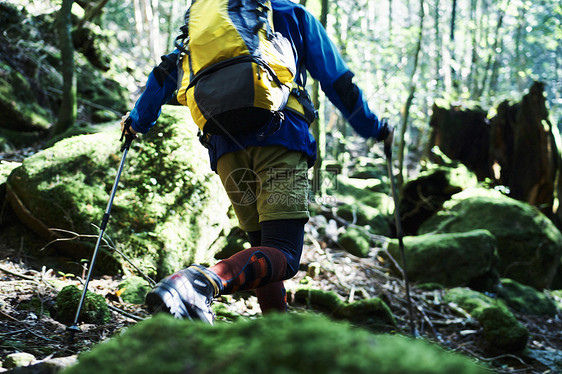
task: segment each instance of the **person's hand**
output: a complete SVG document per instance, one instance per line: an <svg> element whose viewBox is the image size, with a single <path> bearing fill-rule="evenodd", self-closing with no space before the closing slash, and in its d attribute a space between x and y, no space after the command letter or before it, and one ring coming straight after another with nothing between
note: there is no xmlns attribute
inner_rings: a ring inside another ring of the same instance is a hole
<svg viewBox="0 0 562 374"><path fill-rule="evenodd" d="M123 134L126 126L127 133L129 133L133 135L136 135L137 133L130 125L128 122L130 121L130 117L129 116L130 112L127 112L121 119L121 131Z"/></svg>
<svg viewBox="0 0 562 374"><path fill-rule="evenodd" d="M384 152L387 158L390 158L392 154L392 149L394 134L394 127L387 122L389 121L385 118L382 118L380 122L380 128L379 135L377 140L384 142Z"/></svg>

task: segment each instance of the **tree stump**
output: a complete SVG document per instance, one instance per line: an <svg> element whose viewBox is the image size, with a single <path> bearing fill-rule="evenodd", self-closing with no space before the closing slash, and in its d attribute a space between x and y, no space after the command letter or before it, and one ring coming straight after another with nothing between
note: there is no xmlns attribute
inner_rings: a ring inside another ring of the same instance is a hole
<svg viewBox="0 0 562 374"><path fill-rule="evenodd" d="M549 217L553 219L554 188L559 159L558 151L548 114L544 93L544 84L540 82L535 82L521 102L511 105L506 100L498 106L497 114L491 121L490 150L490 159L494 173L494 181L509 188L509 196L518 200L527 202L537 207Z"/></svg>
<svg viewBox="0 0 562 374"><path fill-rule="evenodd" d="M432 132L429 147L438 146L443 153L450 158L461 162L477 175L478 180L483 180L490 176L490 165L488 156L490 127L486 117L486 112L481 109L461 109L458 105L448 109L442 108L434 104L430 125Z"/></svg>

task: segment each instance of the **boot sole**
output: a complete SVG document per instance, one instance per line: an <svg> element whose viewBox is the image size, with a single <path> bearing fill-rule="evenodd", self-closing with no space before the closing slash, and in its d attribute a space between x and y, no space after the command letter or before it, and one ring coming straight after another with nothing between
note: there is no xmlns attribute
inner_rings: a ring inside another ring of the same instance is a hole
<svg viewBox="0 0 562 374"><path fill-rule="evenodd" d="M146 297L145 301L151 314L164 313L169 314L179 319L187 319L192 320L191 316L178 293L175 289L164 284L159 284L156 288L151 291Z"/></svg>

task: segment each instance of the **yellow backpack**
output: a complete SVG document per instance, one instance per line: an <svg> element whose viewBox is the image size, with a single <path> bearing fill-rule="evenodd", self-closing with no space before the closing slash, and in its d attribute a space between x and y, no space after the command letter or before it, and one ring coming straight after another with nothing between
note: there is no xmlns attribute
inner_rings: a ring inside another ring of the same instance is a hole
<svg viewBox="0 0 562 374"><path fill-rule="evenodd" d="M176 45L181 51L181 65L177 98L180 103L189 107L194 121L205 134L234 134L263 131L273 132L277 129L283 116L281 112L287 103L296 68L292 47L289 41L273 29L271 5L269 0L194 0L187 12L185 25L181 28L182 34L176 39Z"/></svg>

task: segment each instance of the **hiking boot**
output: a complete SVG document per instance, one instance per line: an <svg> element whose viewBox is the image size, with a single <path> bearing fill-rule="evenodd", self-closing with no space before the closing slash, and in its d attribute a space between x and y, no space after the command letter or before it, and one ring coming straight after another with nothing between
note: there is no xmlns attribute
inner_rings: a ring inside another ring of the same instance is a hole
<svg viewBox="0 0 562 374"><path fill-rule="evenodd" d="M212 325L214 320L214 315L211 309L211 305L213 298L218 296L222 285L219 277L215 274L204 267L199 265L193 265L188 268L180 271L160 281L152 291L148 293L145 300L149 310L153 314L162 312L170 314L177 318L193 320L201 320Z"/></svg>

